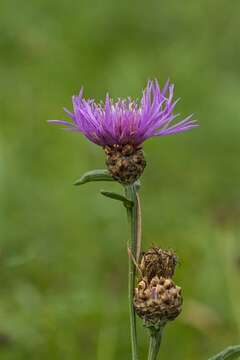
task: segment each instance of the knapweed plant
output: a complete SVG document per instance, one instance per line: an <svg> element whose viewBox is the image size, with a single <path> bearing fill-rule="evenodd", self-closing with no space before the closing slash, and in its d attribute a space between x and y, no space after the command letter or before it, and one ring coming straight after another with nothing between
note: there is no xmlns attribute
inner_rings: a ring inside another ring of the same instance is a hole
<svg viewBox="0 0 240 360"><path fill-rule="evenodd" d="M175 134L193 129L198 125L191 115L180 121L175 122L179 114L174 114L175 107L178 101L173 99L174 91L174 85L167 82L161 90L157 80L149 81L140 101L134 100L130 98L114 100L107 94L104 102L97 103L92 99L84 99L82 88L78 96L73 96L73 112L64 109L70 120L50 120L50 122L64 126L67 130L80 132L92 142L101 147L106 155L106 169L88 171L74 185L80 185L94 181L117 181L123 186L123 193L118 193L107 191L101 191L102 195L121 202L126 209L130 225L130 234L128 244L128 260L129 264L128 277L128 288L130 323L130 332L132 360L139 360L137 335L136 314L142 319L143 325L149 329L149 345L148 360L153 360L157 359L160 347L163 330L168 322L175 319L180 313L182 308L182 295L181 288L175 284L172 278L177 264L177 255L172 251L154 247L142 253L141 244L142 233L141 229L140 178L147 164L142 147L144 142L150 138ZM240 346L235 346L227 349L211 359L231 359L240 353Z"/></svg>

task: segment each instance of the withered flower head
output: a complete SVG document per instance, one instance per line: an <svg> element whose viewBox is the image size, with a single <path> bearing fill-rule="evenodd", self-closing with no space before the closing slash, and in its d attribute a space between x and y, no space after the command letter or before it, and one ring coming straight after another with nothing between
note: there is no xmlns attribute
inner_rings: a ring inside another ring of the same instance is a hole
<svg viewBox="0 0 240 360"><path fill-rule="evenodd" d="M150 280L155 276L167 278L172 278L174 274L178 259L176 255L173 251L169 250L164 250L158 247L153 247L146 252L142 254L142 257L140 263L140 268L143 276Z"/></svg>
<svg viewBox="0 0 240 360"><path fill-rule="evenodd" d="M158 329L169 321L173 320L181 313L182 303L181 288L175 285L172 279L177 262L177 258L174 252L169 250L164 250L157 247L153 247L143 254L139 264L139 269L142 277L139 282L135 290L134 302L134 306L137 314L143 319L144 323L147 327L154 327Z"/></svg>
<svg viewBox="0 0 240 360"><path fill-rule="evenodd" d="M141 317L144 322L145 326L158 328L164 325L169 321L173 320L181 313L182 303L181 288L175 285L172 279L155 276L151 279L150 284L146 278L144 278L139 282L137 288L135 289L134 304L135 309L137 314Z"/></svg>

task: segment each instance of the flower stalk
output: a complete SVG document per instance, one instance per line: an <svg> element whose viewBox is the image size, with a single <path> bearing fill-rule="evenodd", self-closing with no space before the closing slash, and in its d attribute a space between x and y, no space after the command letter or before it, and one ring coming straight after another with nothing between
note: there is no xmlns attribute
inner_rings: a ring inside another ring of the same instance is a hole
<svg viewBox="0 0 240 360"><path fill-rule="evenodd" d="M130 237L128 242L128 246L134 259L136 259L137 253L139 246L139 231L140 229L138 225L139 223L138 208L139 196L137 199L137 192L135 184L131 185L125 186L125 195L128 200L132 201L133 205L131 208L127 208L128 219L130 226ZM136 269L135 265L131 256L129 256L128 279L128 295L129 303L130 325L131 346L132 350L132 360L138 360L137 339L136 314L133 302L136 274Z"/></svg>
<svg viewBox="0 0 240 360"><path fill-rule="evenodd" d="M161 328L157 330L153 328L148 331L150 331L149 348L148 356L148 360L156 360L159 352L161 343L163 327L161 327Z"/></svg>

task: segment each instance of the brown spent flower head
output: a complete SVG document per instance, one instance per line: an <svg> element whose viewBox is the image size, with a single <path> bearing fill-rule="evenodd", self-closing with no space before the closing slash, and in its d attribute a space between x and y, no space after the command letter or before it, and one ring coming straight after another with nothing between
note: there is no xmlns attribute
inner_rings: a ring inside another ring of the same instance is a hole
<svg viewBox="0 0 240 360"><path fill-rule="evenodd" d="M141 147L131 144L127 144L123 145L117 145L105 146L104 150L107 157L106 164L108 169L110 173L113 177L115 179L119 182L125 185L132 184L141 176L146 166L146 161L145 161L143 152Z"/></svg>
<svg viewBox="0 0 240 360"><path fill-rule="evenodd" d="M180 313L182 309L182 303L181 288L175 285L172 279L155 276L151 279L150 284L147 278L143 278L138 284L137 288L135 289L134 304L135 310L139 317L143 319L145 326L150 327L154 327L157 329L165 325L169 321L174 320Z"/></svg>
<svg viewBox="0 0 240 360"><path fill-rule="evenodd" d="M149 281L155 276L167 278L172 278L174 274L178 259L176 255L173 251L160 249L159 247L153 247L146 252L142 254L142 257L140 263L140 268L143 277L146 277Z"/></svg>

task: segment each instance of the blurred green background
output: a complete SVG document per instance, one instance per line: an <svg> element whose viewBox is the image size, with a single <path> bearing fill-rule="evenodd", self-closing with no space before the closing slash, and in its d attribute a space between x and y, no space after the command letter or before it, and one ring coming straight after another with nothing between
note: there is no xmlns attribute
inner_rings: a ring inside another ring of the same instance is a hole
<svg viewBox="0 0 240 360"><path fill-rule="evenodd" d="M181 259L175 280L184 290L184 309L178 320L167 326L161 350L162 359L204 359L231 344L240 342L240 247L239 243L240 223L240 173L239 166L240 144L239 98L240 66L239 22L240 2L225 0L120 1L2 0L0 6L0 101L1 121L0 144L0 235L0 360L42 359L51 360L58 359L111 360L130 359L127 298L127 265L126 242L128 235L126 216L123 208L118 203L99 196L99 189L120 190L119 185L107 183L90 184L80 188L73 187L73 181L86 171L104 166L104 152L77 133L68 133L46 123L47 119L64 118L63 105L71 109L71 97L84 85L85 95L101 100L108 90L113 97L126 96L139 97L149 78L157 77L162 85L168 77L176 84L176 96L183 98L176 109L185 116L193 112L202 126L190 132L173 136L151 139L143 146L149 163L142 179L143 245L145 249L153 244L175 249ZM139 322L141 359L146 359L147 342L146 331Z"/></svg>

